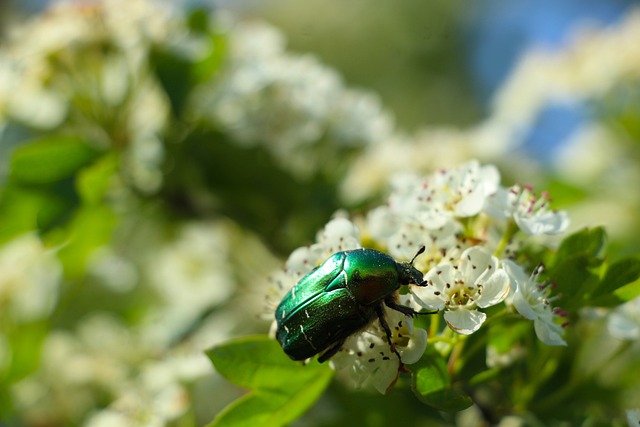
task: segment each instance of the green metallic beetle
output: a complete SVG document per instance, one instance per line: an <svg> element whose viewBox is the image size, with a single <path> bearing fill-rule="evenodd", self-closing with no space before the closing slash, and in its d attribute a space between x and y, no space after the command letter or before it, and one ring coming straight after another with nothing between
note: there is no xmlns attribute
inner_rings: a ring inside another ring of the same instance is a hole
<svg viewBox="0 0 640 427"><path fill-rule="evenodd" d="M320 353L318 361L322 363L337 353L347 338L368 325L377 318L385 332L392 351L400 358L391 340L391 331L385 319L383 304L406 315L412 316L417 313L411 308L398 304L395 299L395 293L402 285L415 284L423 286L423 274L413 266L413 260L426 249L423 246L409 263L399 263L387 254L371 249L359 249L335 253L322 264L303 277L284 297L276 309L275 316L277 323L276 338L287 355L294 360L304 360Z"/></svg>

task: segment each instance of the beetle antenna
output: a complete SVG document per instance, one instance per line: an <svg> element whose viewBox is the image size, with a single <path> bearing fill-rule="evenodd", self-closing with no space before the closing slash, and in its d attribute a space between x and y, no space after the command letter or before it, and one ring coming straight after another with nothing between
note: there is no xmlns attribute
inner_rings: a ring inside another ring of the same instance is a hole
<svg viewBox="0 0 640 427"><path fill-rule="evenodd" d="M417 257L418 256L423 253L425 252L426 248L425 244L424 246L423 244L418 250L417 252L411 260L409 264L412 265L413 265L413 263Z"/></svg>

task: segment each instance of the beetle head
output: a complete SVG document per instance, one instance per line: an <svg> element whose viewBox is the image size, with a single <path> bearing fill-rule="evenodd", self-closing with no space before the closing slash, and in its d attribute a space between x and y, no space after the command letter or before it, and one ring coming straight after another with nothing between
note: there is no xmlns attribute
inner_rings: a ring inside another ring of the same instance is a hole
<svg viewBox="0 0 640 427"><path fill-rule="evenodd" d="M423 280L423 273L414 267L413 263L417 257L425 251L425 246L421 246L410 262L406 263L398 263L399 271L399 276L401 284L410 284L408 283L420 284Z"/></svg>

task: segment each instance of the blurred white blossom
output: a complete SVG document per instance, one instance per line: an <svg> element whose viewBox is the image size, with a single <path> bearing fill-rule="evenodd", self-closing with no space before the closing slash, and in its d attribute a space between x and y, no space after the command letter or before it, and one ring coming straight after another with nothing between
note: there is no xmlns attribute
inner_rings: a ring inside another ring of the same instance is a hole
<svg viewBox="0 0 640 427"><path fill-rule="evenodd" d="M615 308L609 315L607 324L609 333L616 338L626 340L638 340L640 337L640 298L635 299Z"/></svg>
<svg viewBox="0 0 640 427"><path fill-rule="evenodd" d="M88 266L89 274L98 279L101 284L114 291L120 293L124 293L132 291L138 283L139 279L139 274L135 266L132 261L117 254L109 248L102 248L95 251L92 255Z"/></svg>
<svg viewBox="0 0 640 427"><path fill-rule="evenodd" d="M186 385L211 373L210 368L210 363L202 352L195 352L187 357L170 354L159 360L150 361L142 365L138 376L124 385L118 393L117 398L110 404L108 409L96 413L87 422L87 426L95 426L108 425L107 422L120 422L126 425L164 426L176 419L187 411L192 403L190 394Z"/></svg>
<svg viewBox="0 0 640 427"><path fill-rule="evenodd" d="M0 55L0 116L44 132L65 127L70 130L83 133L93 145L103 148L110 147L124 150L124 175L140 190L151 192L157 189L163 179L159 169L164 154L160 139L169 113L168 102L154 78L148 62L152 47L157 43L173 44L179 41L180 30L167 11L147 0L106 0L99 2L85 3L73 2L57 4L45 14L14 30Z"/></svg>
<svg viewBox="0 0 640 427"><path fill-rule="evenodd" d="M511 366L514 362L523 358L526 354L526 348L519 345L513 346L506 351L502 352L489 342L486 349L486 363L488 368L504 367Z"/></svg>
<svg viewBox="0 0 640 427"><path fill-rule="evenodd" d="M637 81L640 76L640 54L636 46L640 33L640 11L636 9L631 11L619 25L599 30L585 29L574 34L573 38L566 48L555 51L539 48L530 50L519 62L494 100L491 121L495 122L511 133L513 143L517 143L521 134L533 124L540 111L552 102L574 103L595 98L600 98L617 84L626 81Z"/></svg>
<svg viewBox="0 0 640 427"><path fill-rule="evenodd" d="M420 129L413 135L396 135L379 144L371 144L350 168L340 190L345 200L359 202L384 188L390 176L406 170L422 171L444 166L449 167L470 158L477 158L483 161L502 162L508 167L514 157L514 149L521 145L538 116L548 106L554 104L574 105L604 98L610 91L626 83L634 85L640 78L640 54L635 46L640 34L640 12L637 8L630 11L621 23L600 30L582 29L576 32L566 47L551 51L543 47L535 47L524 53L513 71L494 97L488 117L465 129L446 126L433 126ZM563 145L554 161L558 173L565 176L565 170L575 178L602 164L609 173L619 168L626 169L625 158L616 158L615 165L606 162L618 149L608 144L602 157L596 155L597 151L582 150L578 156L573 156L575 150L566 151ZM570 146L586 135L579 135L580 130L566 141ZM581 160L588 157L584 167Z"/></svg>
<svg viewBox="0 0 640 427"><path fill-rule="evenodd" d="M95 313L78 324L76 333L61 330L49 332L43 344L40 367L37 372L15 384L12 388L13 395L17 408L32 422L42 422L46 420L80 420L86 412L94 407L103 394L112 395L129 380L136 366L152 355L152 349L123 324L111 315Z"/></svg>
<svg viewBox="0 0 640 427"><path fill-rule="evenodd" d="M160 247L149 255L145 266L151 287L159 295L161 302L150 316L156 320L150 323L150 334L157 335L160 340L171 340L184 331L210 308L220 305L228 300L234 291L235 285L229 265L229 249L226 232L222 224L204 221L184 224L180 227L174 240Z"/></svg>
<svg viewBox="0 0 640 427"><path fill-rule="evenodd" d="M627 419L629 426L630 427L636 427L640 426L640 409L631 409L627 410Z"/></svg>
<svg viewBox="0 0 640 427"><path fill-rule="evenodd" d="M56 420L82 420L89 411L96 407L107 397L111 402L106 410L92 414L88 420L88 425L107 425L112 422L120 422L124 425L155 425L162 426L183 414L191 406L191 396L186 386L211 374L210 363L203 352L204 348L192 342L170 349L158 345L149 338L143 328L130 327L112 315L104 313L94 313L81 321L74 333L67 331L54 331L47 336L42 350L42 362L37 373L13 385L12 390L16 404L26 418L35 423Z"/></svg>
<svg viewBox="0 0 640 427"><path fill-rule="evenodd" d="M563 179L582 190L587 196L581 202L567 207L576 223L598 223L606 227L608 233L615 238L629 236L629 230L635 226L637 209L640 204L640 193L627 191L629 183L640 181L640 165L631 145L626 144L623 137L605 124L589 123L578 129L558 151L558 155L554 159L555 170Z"/></svg>
<svg viewBox="0 0 640 427"><path fill-rule="evenodd" d="M211 87L201 90L196 98L194 110L213 119L239 143L249 146L262 145L273 154L283 167L301 176L312 174L316 168L326 166L326 162L341 162L340 154L390 137L393 131L393 120L376 95L347 88L336 71L323 65L312 55L296 55L286 52L284 38L278 30L263 23L252 22L235 25L229 33L229 59L220 77L211 83Z"/></svg>
<svg viewBox="0 0 640 427"><path fill-rule="evenodd" d="M62 269L53 251L45 248L39 238L34 234L26 234L11 241L0 248L0 311L9 314L10 318L19 323L34 321L48 316L54 308L58 298L59 285L62 275Z"/></svg>
<svg viewBox="0 0 640 427"><path fill-rule="evenodd" d="M554 309L551 304L553 298L550 294L551 290L549 284L541 283L537 280L543 268L539 265L530 276L527 276L523 268L511 260L503 260L502 263L513 284L514 292L510 302L522 316L530 320L534 321L534 327L537 337L544 343L548 345L568 345L562 337L564 333L562 326L554 320L561 317L563 313L559 308Z"/></svg>

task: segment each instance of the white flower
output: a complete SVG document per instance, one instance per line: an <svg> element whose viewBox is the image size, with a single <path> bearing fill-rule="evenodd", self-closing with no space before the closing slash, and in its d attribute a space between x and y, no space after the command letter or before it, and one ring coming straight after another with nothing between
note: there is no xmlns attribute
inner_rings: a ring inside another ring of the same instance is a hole
<svg viewBox="0 0 640 427"><path fill-rule="evenodd" d="M326 258L336 252L361 248L360 239L360 232L357 226L348 219L341 217L336 217L330 221L320 233L318 233L317 239L318 243L314 247L320 254Z"/></svg>
<svg viewBox="0 0 640 427"><path fill-rule="evenodd" d="M556 234L564 232L569 224L568 214L564 211L557 211L549 209L550 197L545 191L538 199L530 186L515 185L509 188L500 188L493 196L489 197L485 209L488 214L498 218L512 218L523 232L529 235Z"/></svg>
<svg viewBox="0 0 640 427"><path fill-rule="evenodd" d="M497 190L500 179L499 171L492 165L481 166L478 161L473 160L456 168L444 169L432 175L432 179L425 189L427 198L431 198L435 202L441 204L443 209L451 211L455 217L468 217L478 214L484 205L485 199Z"/></svg>
<svg viewBox="0 0 640 427"><path fill-rule="evenodd" d="M499 174L496 168L490 165L482 166L475 160L455 168L444 169L425 177L408 174L397 175L391 180L392 191L387 204L371 211L367 218L368 227L373 237L385 244L390 254L398 259L411 259L419 247L426 246L425 254L417 261L417 265L425 270L442 261L457 259L463 249L468 246L462 235L463 227L456 219L476 215L481 211L488 196L495 192L499 184Z"/></svg>
<svg viewBox="0 0 640 427"><path fill-rule="evenodd" d="M0 249L0 307L0 311L11 315L14 320L20 323L41 319L49 315L57 302L59 284L62 274L62 269L53 252L44 248L38 237L34 234L27 234L11 241Z"/></svg>
<svg viewBox="0 0 640 427"><path fill-rule="evenodd" d="M491 195L497 190L500 178L499 173L495 167L491 165L482 166L474 160L455 168L442 169L426 177L420 177L412 175L402 175L395 177L392 183L392 193L389 199L388 204L391 210L396 213L414 218L425 227L437 228L453 217L457 218L474 216L481 211L485 203L486 198Z"/></svg>
<svg viewBox="0 0 640 427"><path fill-rule="evenodd" d="M381 206L369 212L367 223L370 232L379 242L384 242L390 255L397 259L410 260L421 246L426 246L425 254L416 265L420 266L424 262L429 267L443 260L459 256L463 241L458 237L462 230L462 225L452 219L446 220L438 228L431 228L428 224L424 225L409 213L395 213L389 206Z"/></svg>
<svg viewBox="0 0 640 427"><path fill-rule="evenodd" d="M374 320L372 324L362 331L350 337L330 362L334 369L345 372L348 376L350 381L358 388L371 386L384 395L394 384L402 367L398 355L392 352L388 343L386 334L378 320ZM411 364L417 362L424 353L427 343L427 334L425 330L418 328L414 328L412 318L385 306L385 319L392 333L391 341L402 360L402 364ZM405 305L409 303L408 297L402 297L400 301Z"/></svg>
<svg viewBox="0 0 640 427"><path fill-rule="evenodd" d="M461 334L470 334L476 331L486 319L486 314L481 312L476 308L484 308L498 304L505 299L509 291L509 278L504 270L498 268L498 259L490 254L488 250L482 247L476 246L464 250L456 264L444 263L431 269L425 276L426 286L412 286L411 291L415 298L417 303L428 309L445 310L444 319L453 330Z"/></svg>
<svg viewBox="0 0 640 427"><path fill-rule="evenodd" d="M619 339L636 340L640 337L640 297L621 305L611 312L609 316L607 325L609 333L614 337Z"/></svg>
<svg viewBox="0 0 640 427"><path fill-rule="evenodd" d="M520 266L511 260L502 260L503 267L511 279L515 290L513 294L511 303L522 316L530 320L534 320L534 327L536 334L541 341L548 345L567 345L562 337L563 331L562 326L556 323L554 319L564 314L560 309L553 309L550 304L551 299L549 296L551 290L549 286L538 282L538 277L542 270L541 266L536 268L531 276L528 276Z"/></svg>

